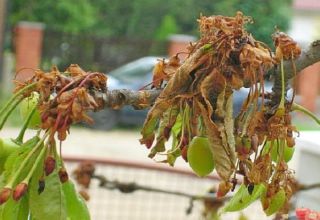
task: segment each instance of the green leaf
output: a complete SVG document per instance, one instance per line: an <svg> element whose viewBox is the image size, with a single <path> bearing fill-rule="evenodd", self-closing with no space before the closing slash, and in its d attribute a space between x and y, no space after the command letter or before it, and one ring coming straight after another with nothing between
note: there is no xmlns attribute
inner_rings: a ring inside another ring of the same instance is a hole
<svg viewBox="0 0 320 220"><path fill-rule="evenodd" d="M181 155L181 150L179 149L177 149L167 154L167 161L169 165L173 167L177 158Z"/></svg>
<svg viewBox="0 0 320 220"><path fill-rule="evenodd" d="M266 190L264 184L259 184L254 186L254 190L253 190L252 194L249 194L247 187L243 184L242 184L236 193L231 199L225 206L223 209L224 212L228 212L239 211L247 207L261 196L264 191Z"/></svg>
<svg viewBox="0 0 320 220"><path fill-rule="evenodd" d="M4 168L4 177L7 182L10 177L18 168L24 159L32 149L39 141L40 140L38 136L35 136L26 142L19 148L8 156ZM28 174L27 170L29 170L32 163L28 163L28 165L24 168L25 172L21 172L26 175ZM22 174L22 176L18 178L16 182L19 182L23 180L24 176Z"/></svg>
<svg viewBox="0 0 320 220"><path fill-rule="evenodd" d="M0 212L0 219L7 220L5 219L12 220L24 220L28 219L29 212L29 208L28 199L26 195L20 199L18 202L14 201L11 197L5 204L2 205Z"/></svg>
<svg viewBox="0 0 320 220"><path fill-rule="evenodd" d="M90 216L89 211L84 200L76 191L74 185L70 180L62 185L62 187L66 200L67 211L68 219L71 220L80 220L78 219L85 220L90 220Z"/></svg>
<svg viewBox="0 0 320 220"><path fill-rule="evenodd" d="M182 122L182 118L181 114L178 114L175 122L173 126L171 131L173 135L171 135L177 138L179 134L180 132L181 134Z"/></svg>
<svg viewBox="0 0 320 220"><path fill-rule="evenodd" d="M39 196L38 191L38 181L43 172L42 167L43 163L39 163L40 165L36 171L34 176L32 178L30 185L30 192L29 201L30 209L33 219L38 220L48 220L67 219L67 211L66 200L62 189L62 185L59 178L58 174L56 170L45 179L45 189Z"/></svg>
<svg viewBox="0 0 320 220"><path fill-rule="evenodd" d="M282 208L286 200L286 194L283 188L282 188L272 197L271 198L270 203L268 208L265 210L263 211L265 212L267 216L269 216L275 213Z"/></svg>

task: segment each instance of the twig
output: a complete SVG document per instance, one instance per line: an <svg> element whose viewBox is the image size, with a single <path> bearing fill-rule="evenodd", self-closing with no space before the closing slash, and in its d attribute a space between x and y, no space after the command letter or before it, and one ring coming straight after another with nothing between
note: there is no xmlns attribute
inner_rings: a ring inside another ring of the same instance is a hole
<svg viewBox="0 0 320 220"><path fill-rule="evenodd" d="M133 182L129 183L126 183L120 182L116 180L112 181L108 180L105 176L101 175L92 175L92 177L90 178L97 179L99 182L99 186L103 188L111 190L118 189L120 192L125 193L132 193L138 190L142 190L143 191L161 193L173 195L180 196L188 198L192 200L205 200L215 202L222 202L227 200L231 198L232 197L228 197L218 198L214 196L213 197L213 193L209 193L202 195L196 195L179 191L170 190L166 190L153 187L145 186L137 184ZM302 191L310 190L318 188L320 188L320 183L315 183L313 184L298 184L298 188L297 192Z"/></svg>
<svg viewBox="0 0 320 220"><path fill-rule="evenodd" d="M300 184L299 187L298 191L303 191L310 190L318 188L320 188L320 183L313 183L315 184L310 184L308 185L304 184Z"/></svg>
<svg viewBox="0 0 320 220"><path fill-rule="evenodd" d="M120 182L116 180L112 181L107 180L105 176L99 175L94 175L91 177L100 181L99 186L103 188L111 190L118 189L120 192L125 193L132 193L138 190L142 190L143 191L161 193L173 195L180 196L188 198L192 200L206 200L216 202L221 202L226 200L230 198L231 197L218 198L209 193L204 195L196 195L179 191L170 190L166 190L153 187L145 186L134 183L126 183Z"/></svg>

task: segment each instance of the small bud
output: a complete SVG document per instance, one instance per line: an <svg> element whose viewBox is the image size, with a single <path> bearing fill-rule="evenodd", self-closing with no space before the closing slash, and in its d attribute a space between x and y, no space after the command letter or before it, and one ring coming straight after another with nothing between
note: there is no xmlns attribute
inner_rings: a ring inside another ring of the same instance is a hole
<svg viewBox="0 0 320 220"><path fill-rule="evenodd" d="M0 194L0 205L1 205L6 202L9 198L12 191L12 189L10 188L3 188Z"/></svg>
<svg viewBox="0 0 320 220"><path fill-rule="evenodd" d="M262 197L261 200L261 202L263 210L267 210L269 208L270 204L270 198L264 197Z"/></svg>
<svg viewBox="0 0 320 220"><path fill-rule="evenodd" d="M184 162L188 162L187 155L188 150L188 146L183 146L181 150L181 154L182 158L186 161Z"/></svg>
<svg viewBox="0 0 320 220"><path fill-rule="evenodd" d="M38 182L38 193L39 195L44 191L45 187L45 180L42 178L40 178Z"/></svg>
<svg viewBox="0 0 320 220"><path fill-rule="evenodd" d="M145 145L147 148L148 149L150 149L152 147L155 136L154 134L150 135L147 139L141 140L143 139L140 139L140 143Z"/></svg>
<svg viewBox="0 0 320 220"><path fill-rule="evenodd" d="M163 134L166 139L167 140L168 140L170 136L171 128L169 127L165 127L163 131Z"/></svg>
<svg viewBox="0 0 320 220"><path fill-rule="evenodd" d="M59 174L60 182L63 183L67 182L69 178L68 179L68 174L65 169L66 168L61 168L58 173Z"/></svg>
<svg viewBox="0 0 320 220"><path fill-rule="evenodd" d="M292 137L286 137L287 146L291 148L295 146L295 139Z"/></svg>
<svg viewBox="0 0 320 220"><path fill-rule="evenodd" d="M247 187L248 192L251 196L252 195L254 188L254 184L250 183L249 183Z"/></svg>
<svg viewBox="0 0 320 220"><path fill-rule="evenodd" d="M46 176L50 175L53 171L54 171L56 162L54 158L52 156L48 156L45 161L44 167Z"/></svg>
<svg viewBox="0 0 320 220"><path fill-rule="evenodd" d="M182 142L182 146L185 146L189 144L189 140L188 135L184 135L183 138Z"/></svg>
<svg viewBox="0 0 320 220"><path fill-rule="evenodd" d="M223 197L229 192L233 185L229 182L228 182L222 181L224 182L220 182L218 187L217 196L219 198Z"/></svg>
<svg viewBox="0 0 320 220"><path fill-rule="evenodd" d="M27 183L23 182L21 183L19 183L16 187L13 192L13 199L16 201L20 200L20 199L26 192L28 188L28 187Z"/></svg>

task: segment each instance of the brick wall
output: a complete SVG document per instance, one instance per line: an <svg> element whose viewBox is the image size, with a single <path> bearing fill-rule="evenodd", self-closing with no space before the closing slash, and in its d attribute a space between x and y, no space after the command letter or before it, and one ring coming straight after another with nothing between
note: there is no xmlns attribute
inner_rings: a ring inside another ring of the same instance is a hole
<svg viewBox="0 0 320 220"><path fill-rule="evenodd" d="M23 81L28 78L32 76L33 72L33 69L37 69L39 67L41 60L42 45L43 37L43 33L44 25L40 23L30 22L19 22L15 29L15 38L14 42L16 55L16 69L17 75L16 80Z"/></svg>

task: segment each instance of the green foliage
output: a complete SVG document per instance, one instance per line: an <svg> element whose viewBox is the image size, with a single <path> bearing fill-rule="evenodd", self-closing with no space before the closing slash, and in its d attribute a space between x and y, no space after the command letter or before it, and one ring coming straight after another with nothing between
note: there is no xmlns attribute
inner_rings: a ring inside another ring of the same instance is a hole
<svg viewBox="0 0 320 220"><path fill-rule="evenodd" d="M96 11L95 13L96 8L91 4L89 0L67 0L47 1L37 0L29 1L19 0L15 0L11 2L12 9L11 7L10 21L12 25L22 20L29 21L36 21L45 23L46 27L50 29L54 29L65 32L76 33L86 30L94 25L96 21Z"/></svg>

